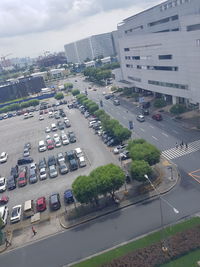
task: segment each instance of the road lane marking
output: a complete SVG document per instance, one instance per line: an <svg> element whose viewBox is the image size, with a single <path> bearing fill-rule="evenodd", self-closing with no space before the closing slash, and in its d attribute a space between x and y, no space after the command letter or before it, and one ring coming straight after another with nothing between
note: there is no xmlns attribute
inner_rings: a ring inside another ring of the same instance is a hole
<svg viewBox="0 0 200 267"><path fill-rule="evenodd" d="M154 129L154 128L151 124L149 127L153 129Z"/></svg>
<svg viewBox="0 0 200 267"><path fill-rule="evenodd" d="M167 134L162 132L162 133L164 136L169 137Z"/></svg>
<svg viewBox="0 0 200 267"><path fill-rule="evenodd" d="M146 131L142 128L138 128L142 131L144 132Z"/></svg>
<svg viewBox="0 0 200 267"><path fill-rule="evenodd" d="M158 141L158 140L159 139L154 136L151 137Z"/></svg>
<svg viewBox="0 0 200 267"><path fill-rule="evenodd" d="M171 130L175 133L177 134L179 133L175 130Z"/></svg>

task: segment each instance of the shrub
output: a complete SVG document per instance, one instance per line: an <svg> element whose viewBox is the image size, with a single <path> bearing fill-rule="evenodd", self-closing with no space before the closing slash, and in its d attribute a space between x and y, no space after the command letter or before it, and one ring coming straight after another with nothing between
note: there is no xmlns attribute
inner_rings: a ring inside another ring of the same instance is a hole
<svg viewBox="0 0 200 267"><path fill-rule="evenodd" d="M167 103L166 102L164 99L156 99L154 102L154 107L159 108L165 107Z"/></svg>
<svg viewBox="0 0 200 267"><path fill-rule="evenodd" d="M140 182L142 182L146 181L146 178L144 176L146 173L149 177L152 173L152 170L150 166L147 161L142 160L138 160L140 161L133 161L131 164L130 172L131 174L132 179L134 179Z"/></svg>
<svg viewBox="0 0 200 267"><path fill-rule="evenodd" d="M75 96L81 93L80 92L78 89L73 89L75 90L71 90L73 91L71 92L73 96Z"/></svg>
<svg viewBox="0 0 200 267"><path fill-rule="evenodd" d="M59 92L61 93L57 93L55 96L55 99L59 100L64 98L64 97L63 93Z"/></svg>
<svg viewBox="0 0 200 267"><path fill-rule="evenodd" d="M176 115L179 114L186 112L187 109L185 105L177 104L176 104L172 106L170 110L171 113Z"/></svg>

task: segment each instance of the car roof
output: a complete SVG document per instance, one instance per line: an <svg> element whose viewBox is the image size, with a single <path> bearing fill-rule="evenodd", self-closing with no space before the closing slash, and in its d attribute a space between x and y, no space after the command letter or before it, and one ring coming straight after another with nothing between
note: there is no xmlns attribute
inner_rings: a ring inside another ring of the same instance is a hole
<svg viewBox="0 0 200 267"><path fill-rule="evenodd" d="M81 153L82 152L81 148L77 148L75 149L76 153Z"/></svg>
<svg viewBox="0 0 200 267"><path fill-rule="evenodd" d="M45 201L45 197L41 197L37 199L37 204L39 204L39 205L44 203Z"/></svg>
<svg viewBox="0 0 200 267"><path fill-rule="evenodd" d="M6 152L2 152L1 155L1 156L5 156L6 154Z"/></svg>
<svg viewBox="0 0 200 267"><path fill-rule="evenodd" d="M68 198L73 196L72 191L71 190L67 190L64 192L64 196Z"/></svg>

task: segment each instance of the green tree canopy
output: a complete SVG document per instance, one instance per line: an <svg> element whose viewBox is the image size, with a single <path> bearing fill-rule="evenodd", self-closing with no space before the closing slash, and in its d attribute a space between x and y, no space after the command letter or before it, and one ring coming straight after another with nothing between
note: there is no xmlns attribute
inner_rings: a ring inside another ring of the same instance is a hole
<svg viewBox="0 0 200 267"><path fill-rule="evenodd" d="M73 96L75 96L79 94L80 94L80 90L76 89L73 89L75 90L71 90L73 91L71 92Z"/></svg>
<svg viewBox="0 0 200 267"><path fill-rule="evenodd" d="M64 96L62 92L58 92L60 93L56 93L55 97L54 95L55 99L59 100L64 98Z"/></svg>
<svg viewBox="0 0 200 267"><path fill-rule="evenodd" d="M130 171L132 179L134 179L140 182L142 182L146 181L146 178L143 176L146 174L149 176L151 176L152 172L152 170L150 166L147 161L141 160L134 160L136 161L132 161L130 168Z"/></svg>

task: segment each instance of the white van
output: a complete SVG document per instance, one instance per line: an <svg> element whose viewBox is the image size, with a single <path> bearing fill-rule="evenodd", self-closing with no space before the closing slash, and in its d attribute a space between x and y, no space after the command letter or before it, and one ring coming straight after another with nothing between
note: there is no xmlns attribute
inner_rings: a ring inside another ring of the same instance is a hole
<svg viewBox="0 0 200 267"><path fill-rule="evenodd" d="M57 128L55 123L52 123L51 126L51 130L53 131L57 131Z"/></svg>
<svg viewBox="0 0 200 267"><path fill-rule="evenodd" d="M34 215L34 205L33 200L29 200L25 202L24 205L24 218L28 218Z"/></svg>
<svg viewBox="0 0 200 267"><path fill-rule="evenodd" d="M6 206L2 206L4 207L0 207L0 216L3 222L3 226L5 226L7 222L8 214L8 207Z"/></svg>
<svg viewBox="0 0 200 267"><path fill-rule="evenodd" d="M47 148L45 143L42 139L42 141L39 141L39 145L38 148L39 152L43 152L47 150Z"/></svg>

